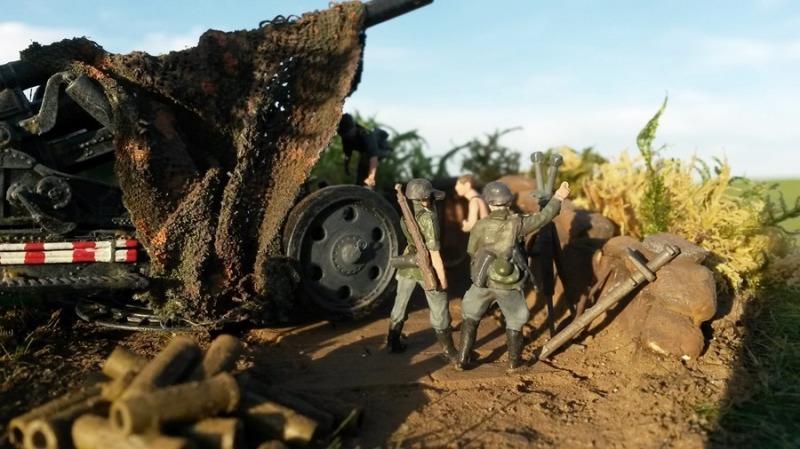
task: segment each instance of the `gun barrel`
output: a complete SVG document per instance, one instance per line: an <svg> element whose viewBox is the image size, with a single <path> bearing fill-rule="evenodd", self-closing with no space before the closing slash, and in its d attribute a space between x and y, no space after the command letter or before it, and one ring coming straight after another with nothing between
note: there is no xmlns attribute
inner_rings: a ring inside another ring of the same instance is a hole
<svg viewBox="0 0 800 449"><path fill-rule="evenodd" d="M38 86L44 84L48 79L48 75L40 72L27 62L21 61L13 61L8 63L0 65L0 90L8 88L17 88L26 89Z"/></svg>
<svg viewBox="0 0 800 449"><path fill-rule="evenodd" d="M432 3L434 0L372 0L365 3L366 12L364 25L365 29L409 12Z"/></svg>

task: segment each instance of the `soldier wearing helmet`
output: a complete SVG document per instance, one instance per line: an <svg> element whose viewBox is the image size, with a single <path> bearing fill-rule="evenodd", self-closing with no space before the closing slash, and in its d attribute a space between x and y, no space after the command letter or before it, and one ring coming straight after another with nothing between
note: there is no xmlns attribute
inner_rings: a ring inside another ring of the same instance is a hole
<svg viewBox="0 0 800 449"><path fill-rule="evenodd" d="M406 198L412 201L414 218L430 257L430 261L438 280L438 289L424 290L430 311L430 321L445 356L455 362L456 350L453 341L451 327L451 318L446 290L447 282L444 266L440 253L440 233L439 224L433 201L444 199L444 192L434 189L427 179L413 179L406 184L405 192ZM400 340L402 328L407 318L406 308L415 287L419 285L425 289L421 268L415 266L399 268L396 276L397 282L396 299L390 315L390 322L387 345L392 352L403 352L406 347ZM404 218L401 222L401 227L409 243L403 254L416 254L417 250Z"/></svg>
<svg viewBox="0 0 800 449"><path fill-rule="evenodd" d="M519 244L526 235L540 228L552 220L560 212L561 202L569 196L569 183L563 182L549 202L539 213L524 215L513 213L509 209L514 197L508 186L500 182L491 182L484 187L483 195L490 208L490 214L476 223L470 234L467 251L472 258L472 284L462 299L462 315L461 340L455 367L460 370L467 367L480 320L490 305L496 300L505 318L507 331L509 369L514 370L522 366L523 337L521 332L530 315L522 290L528 278L527 262L518 250Z"/></svg>

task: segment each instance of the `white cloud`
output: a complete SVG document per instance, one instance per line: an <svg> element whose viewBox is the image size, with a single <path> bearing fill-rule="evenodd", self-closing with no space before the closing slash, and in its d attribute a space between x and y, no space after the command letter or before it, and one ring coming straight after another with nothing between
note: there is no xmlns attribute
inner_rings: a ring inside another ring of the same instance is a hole
<svg viewBox="0 0 800 449"><path fill-rule="evenodd" d="M16 22L5 22L0 24L0 62L7 62L19 59L19 52L35 42L45 45L70 37L86 35L84 31L68 28L44 28ZM159 32L146 34L126 48L116 48L119 44L114 45L118 39L111 37L107 39L101 36L89 36L89 38L96 41L102 45L109 51L119 53L125 53L133 51L143 51L155 55L163 54L196 46L200 35L207 30L200 27L195 27L182 34L175 34Z"/></svg>
<svg viewBox="0 0 800 449"><path fill-rule="evenodd" d="M521 126L521 130L512 132L502 137L501 143L523 153L522 161L527 168L528 153L566 144L578 150L591 146L606 157L615 158L625 149L631 154L637 154L636 137L640 130L655 113L659 105L649 103L581 104L579 99L569 99L570 107L543 105L510 109L501 105L477 108L453 108L428 104L411 106L398 104L376 106L376 101L357 96L347 101L347 110L356 110L402 131L415 129L428 141L430 154L439 155L459 144L495 131ZM794 126L795 117L800 116L800 106L793 102L781 103L779 97L767 95L757 98L718 98L698 92L689 92L685 95L677 91L671 95L654 142L656 146L666 145L663 156L686 159L696 155L710 164L713 158L727 158L735 174L760 178L800 176L800 168L795 161L800 148L800 128ZM753 104L761 104L763 109L753 109Z"/></svg>
<svg viewBox="0 0 800 449"><path fill-rule="evenodd" d="M33 26L16 22L0 22L0 62L7 62L19 59L19 52L25 49L34 42L46 45L63 39L67 36L78 36L83 34L81 31L67 28L48 28Z"/></svg>
<svg viewBox="0 0 800 449"><path fill-rule="evenodd" d="M698 47L701 51L700 58L704 65L723 68L733 68L741 66L748 66L800 61L800 40L778 41L772 41L757 39L733 37L711 37L699 40Z"/></svg>
<svg viewBox="0 0 800 449"><path fill-rule="evenodd" d="M146 52L152 55L157 55L169 53L171 51L177 51L196 46L201 35L206 29L199 27L195 27L183 34L172 34L160 32L147 34L140 40L134 43L134 46L129 51L137 50Z"/></svg>

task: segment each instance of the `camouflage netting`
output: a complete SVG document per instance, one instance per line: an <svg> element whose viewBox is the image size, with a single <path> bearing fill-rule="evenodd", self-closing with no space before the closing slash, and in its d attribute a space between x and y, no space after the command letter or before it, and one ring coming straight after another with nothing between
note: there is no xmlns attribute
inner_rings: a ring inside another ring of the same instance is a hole
<svg viewBox="0 0 800 449"><path fill-rule="evenodd" d="M34 44L20 54L22 59L48 73L64 71L87 74L102 85L114 111L116 166L117 176L138 235L152 259L150 274L154 281L145 298L164 314L180 314L199 321L213 320L225 316L274 319L293 301L291 294L295 275L281 255L279 230L308 174L334 133L346 98L357 82L363 43L361 34L364 8L359 1L333 5L331 9L307 14L295 22L274 23L254 30L231 32L207 31L196 47L158 57L139 52L123 55L111 54L87 39L77 38L46 46Z"/></svg>

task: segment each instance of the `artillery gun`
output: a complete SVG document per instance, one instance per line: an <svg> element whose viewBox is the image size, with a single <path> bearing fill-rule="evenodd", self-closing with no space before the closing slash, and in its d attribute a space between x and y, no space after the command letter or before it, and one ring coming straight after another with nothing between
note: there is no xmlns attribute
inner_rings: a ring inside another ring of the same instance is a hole
<svg viewBox="0 0 800 449"><path fill-rule="evenodd" d="M44 46L35 43L21 53L20 60L0 65L0 261L3 270L0 293L42 293L54 290L80 291L84 299L76 306L79 316L109 326L138 329L171 329L191 324L219 325L246 320L270 323L282 319L294 305L297 288L305 302L327 319L359 318L375 308L390 292L394 271L388 260L398 252L401 237L396 210L379 194L356 186L331 186L303 196L303 186L314 163L335 132L345 98L357 89L367 28L426 5L434 0L374 0L333 4L329 9L265 22L257 29L227 33L208 30L196 47L156 57L139 52L123 55L110 54L95 43L81 37ZM133 291L135 304L87 300L86 292Z"/></svg>

